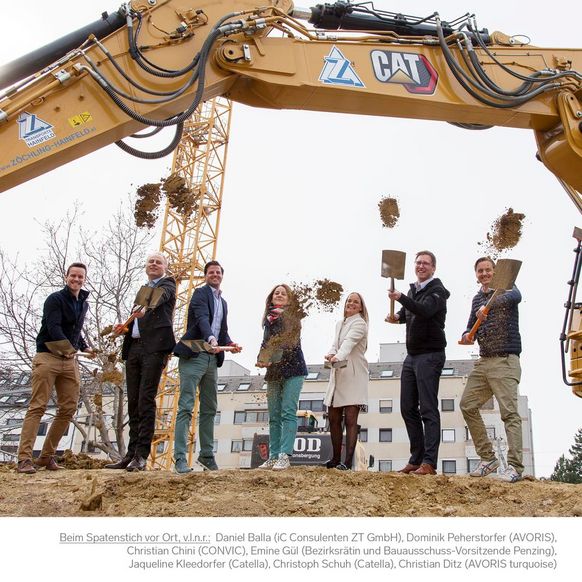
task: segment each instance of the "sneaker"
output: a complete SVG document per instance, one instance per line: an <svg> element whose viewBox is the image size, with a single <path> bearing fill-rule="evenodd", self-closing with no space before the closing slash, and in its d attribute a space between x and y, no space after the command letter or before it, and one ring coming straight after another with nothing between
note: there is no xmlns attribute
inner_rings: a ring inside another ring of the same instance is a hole
<svg viewBox="0 0 582 582"><path fill-rule="evenodd" d="M176 460L175 459L174 471L178 474L185 474L193 471L193 470L187 463L185 459L181 458Z"/></svg>
<svg viewBox="0 0 582 582"><path fill-rule="evenodd" d="M349 471L350 469L344 463L340 463L334 467L336 468L334 469L341 471Z"/></svg>
<svg viewBox="0 0 582 582"><path fill-rule="evenodd" d="M495 459L491 461L485 461L481 460L478 466L472 471L468 474L472 477L484 477L496 471L499 466L499 460Z"/></svg>
<svg viewBox="0 0 582 582"><path fill-rule="evenodd" d="M260 469L273 469L278 460L279 459L274 457L275 458L270 458L257 467Z"/></svg>
<svg viewBox="0 0 582 582"><path fill-rule="evenodd" d="M290 462L289 457L286 453L281 453L276 461L273 466L273 470L284 470L289 468L290 466Z"/></svg>
<svg viewBox="0 0 582 582"><path fill-rule="evenodd" d="M218 466L216 462L214 457L205 457L199 456L197 460L198 463L202 466L204 470L214 471L218 470Z"/></svg>
<svg viewBox="0 0 582 582"><path fill-rule="evenodd" d="M505 470L497 474L492 476L492 478L502 481L506 482L513 483L522 479L522 477L513 466L509 465Z"/></svg>
<svg viewBox="0 0 582 582"><path fill-rule="evenodd" d="M26 460L19 461L17 467L16 471L19 473L28 474L33 474L37 472L31 460L29 459L24 459Z"/></svg>

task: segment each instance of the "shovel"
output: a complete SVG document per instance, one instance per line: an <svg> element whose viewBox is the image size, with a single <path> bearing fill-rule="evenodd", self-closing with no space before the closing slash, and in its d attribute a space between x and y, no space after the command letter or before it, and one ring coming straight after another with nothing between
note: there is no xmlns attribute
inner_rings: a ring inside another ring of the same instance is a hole
<svg viewBox="0 0 582 582"><path fill-rule="evenodd" d="M521 267L522 261L511 259L499 259L496 264L494 274L489 287L495 290L493 294L483 309L483 314L487 315L496 297L507 290L511 290L514 284ZM473 343L476 333L482 322L479 318L467 335L465 341L460 340L458 343L465 346L467 342Z"/></svg>
<svg viewBox="0 0 582 582"><path fill-rule="evenodd" d="M134 303L134 307L131 314L127 320L122 324L122 328L117 332L114 331L112 335L117 336L127 332L130 325L136 317L136 313L143 310L154 309L158 304L165 291L159 287L152 287L145 285L138 290Z"/></svg>
<svg viewBox="0 0 582 582"><path fill-rule="evenodd" d="M394 291L394 279L404 280L405 269L406 253L401 251L393 250L382 250L381 277L391 278L390 291ZM393 318L394 314L394 300L390 299L390 318Z"/></svg>
<svg viewBox="0 0 582 582"><path fill-rule="evenodd" d="M211 352L214 350L225 352L234 352L238 349L234 346L216 346L214 347L209 343L203 340L186 340L182 339L181 342L185 345L192 351L196 353L207 352Z"/></svg>

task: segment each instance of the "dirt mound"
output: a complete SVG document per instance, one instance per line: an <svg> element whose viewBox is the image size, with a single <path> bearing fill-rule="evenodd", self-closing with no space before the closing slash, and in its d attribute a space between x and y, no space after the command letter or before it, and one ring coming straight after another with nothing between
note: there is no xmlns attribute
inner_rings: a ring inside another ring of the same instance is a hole
<svg viewBox="0 0 582 582"><path fill-rule="evenodd" d="M20 475L12 471L0 471L0 516L184 516L206 517L263 516L477 516L582 516L582 486L529 479L513 484L498 482L489 478L435 476L421 477L395 473L341 472L311 467L295 467L283 472L252 470L222 470L215 472L195 472L181 476L165 471L149 471L142 473L102 470L40 471L34 475Z"/></svg>

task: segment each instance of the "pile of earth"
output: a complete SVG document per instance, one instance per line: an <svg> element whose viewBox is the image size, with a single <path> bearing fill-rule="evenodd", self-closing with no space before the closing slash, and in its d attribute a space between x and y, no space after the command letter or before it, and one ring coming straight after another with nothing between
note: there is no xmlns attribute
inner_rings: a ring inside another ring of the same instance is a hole
<svg viewBox="0 0 582 582"><path fill-rule="evenodd" d="M382 516L481 517L492 516L531 517L554 516L582 516L582 486L527 478L515 484L503 483L490 478L473 478L466 476L414 476L395 473L360 472L342 472L316 467L296 467L280 472L256 470L221 470L214 472L194 472L180 476L167 471L149 471L138 473L100 469L63 470L56 472L41 470L33 475L16 474L13 467L5 466L0 471L0 516L186 516L201 517L274 516L363 517Z"/></svg>

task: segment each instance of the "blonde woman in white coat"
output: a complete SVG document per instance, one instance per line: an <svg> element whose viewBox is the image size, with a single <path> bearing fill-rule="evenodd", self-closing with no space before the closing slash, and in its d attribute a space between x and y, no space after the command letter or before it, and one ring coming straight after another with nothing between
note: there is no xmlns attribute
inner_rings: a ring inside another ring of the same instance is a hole
<svg viewBox="0 0 582 582"><path fill-rule="evenodd" d="M329 384L324 403L328 408L328 414L333 451L333 458L327 462L327 467L346 471L351 468L358 435L358 417L361 405L367 403L368 383L368 363L364 356L367 348L368 324L368 314L363 298L359 293L353 292L348 295L345 303L343 320L337 323L333 345L324 359L331 363L342 361L347 361L346 367L331 368ZM342 443L344 425L346 433L346 448L344 462L341 462Z"/></svg>

